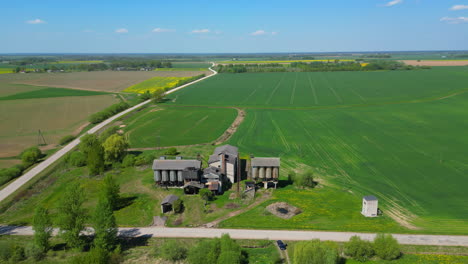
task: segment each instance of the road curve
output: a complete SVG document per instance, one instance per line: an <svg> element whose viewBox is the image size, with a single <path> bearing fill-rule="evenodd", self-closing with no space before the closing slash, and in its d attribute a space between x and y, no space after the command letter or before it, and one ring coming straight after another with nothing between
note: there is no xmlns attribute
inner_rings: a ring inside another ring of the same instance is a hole
<svg viewBox="0 0 468 264"><path fill-rule="evenodd" d="M297 240L295 241L316 239L343 242L349 241L350 237L357 235L365 240L373 240L376 234L368 233L342 232L285 230L262 230L240 229L225 229L203 228L177 228L155 227L139 227L137 228L119 228L119 235L125 237L139 237L144 236L159 237L182 238L210 238L219 237L223 234L228 233L233 239L253 239L260 240L264 239L271 240ZM468 236L434 235L393 234L400 244L421 245L452 246L468 246ZM20 227L14 226L0 226L0 235L33 235L33 229L29 226L24 226ZM85 233L91 235L92 231Z"/></svg>
<svg viewBox="0 0 468 264"><path fill-rule="evenodd" d="M13 193L45 169L78 145L80 143L80 139L84 134L68 144L48 158L40 163L23 175L18 178L0 191L0 202L4 200ZM87 131L87 134L91 134L95 133L108 124L122 116L139 108L149 103L152 100L148 100L115 115L100 123ZM165 93L170 94L183 88L211 77L218 73L214 70L210 68L209 69L213 74L207 76L199 79L187 84L178 87Z"/></svg>

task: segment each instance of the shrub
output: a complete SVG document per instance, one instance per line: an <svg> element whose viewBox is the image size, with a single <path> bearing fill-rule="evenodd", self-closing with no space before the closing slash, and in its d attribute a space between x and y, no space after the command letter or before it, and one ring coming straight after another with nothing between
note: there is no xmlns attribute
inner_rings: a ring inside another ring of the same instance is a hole
<svg viewBox="0 0 468 264"><path fill-rule="evenodd" d="M199 194L202 199L206 201L210 201L213 200L214 196L213 198L213 193L209 190L205 188L199 191Z"/></svg>
<svg viewBox="0 0 468 264"><path fill-rule="evenodd" d="M40 149L36 147L32 147L28 149L27 149L21 154L21 158L24 166L27 167L28 167L37 162L42 155L42 153Z"/></svg>
<svg viewBox="0 0 468 264"><path fill-rule="evenodd" d="M108 264L109 262L109 253L105 250L98 248L93 248L87 253L86 254L77 256L71 259L70 263L73 264Z"/></svg>
<svg viewBox="0 0 468 264"><path fill-rule="evenodd" d="M135 164L135 155L131 154L129 154L125 156L122 162L122 166L126 168L127 167L133 167Z"/></svg>
<svg viewBox="0 0 468 264"><path fill-rule="evenodd" d="M179 214L183 212L184 208L184 205L182 200L179 199L174 202L173 207L175 213L179 213Z"/></svg>
<svg viewBox="0 0 468 264"><path fill-rule="evenodd" d="M374 246L375 254L380 258L384 260L393 260L399 258L401 254L401 251L399 243L397 241L392 235L388 234L377 234L377 235L374 240Z"/></svg>
<svg viewBox="0 0 468 264"><path fill-rule="evenodd" d="M319 240L313 240L309 241L304 241L297 243L294 247L294 264L337 264L339 259L338 255L338 251L336 243L330 242L322 242Z"/></svg>
<svg viewBox="0 0 468 264"><path fill-rule="evenodd" d="M11 255L9 260L13 262L13 263L21 261L25 259L25 254L24 247L21 246L17 244L13 244L11 251Z"/></svg>
<svg viewBox="0 0 468 264"><path fill-rule="evenodd" d="M135 166L140 166L150 164L153 162L154 158L154 156L150 154L140 154L142 155L138 155L135 159Z"/></svg>
<svg viewBox="0 0 468 264"><path fill-rule="evenodd" d="M86 164L87 158L84 153L77 151L75 151L71 153L68 160L68 163L73 166L80 167L85 166Z"/></svg>
<svg viewBox="0 0 468 264"><path fill-rule="evenodd" d="M21 175L23 171L23 166L21 165L16 165L12 167L0 169L0 185L2 185L11 180Z"/></svg>
<svg viewBox="0 0 468 264"><path fill-rule="evenodd" d="M102 111L101 111L90 116L89 121L93 124L99 123L112 116L130 107L129 103L124 102L120 102L122 103L115 104L110 106Z"/></svg>
<svg viewBox="0 0 468 264"><path fill-rule="evenodd" d="M112 162L121 161L122 158L125 153L125 152L128 147L128 143L125 139L125 138L119 135L115 134L112 135L106 139L102 145L104 149L105 159L107 161Z"/></svg>
<svg viewBox="0 0 468 264"><path fill-rule="evenodd" d="M29 244L25 249L25 253L26 257L31 259L35 261L38 261L44 258L45 256L45 254L42 249L34 244Z"/></svg>
<svg viewBox="0 0 468 264"><path fill-rule="evenodd" d="M310 170L300 174L293 174L292 176L293 178L292 179L295 186L300 187L307 187L311 188L315 187L315 183L313 177L313 172Z"/></svg>
<svg viewBox="0 0 468 264"><path fill-rule="evenodd" d="M113 126L107 129L103 132L100 134L99 138L101 142L103 142L108 138L114 134L116 134L119 129L119 127L117 126Z"/></svg>
<svg viewBox="0 0 468 264"><path fill-rule="evenodd" d="M187 249L175 241L174 240L170 240L162 245L160 249L160 256L164 259L174 261L176 261L184 259L187 257Z"/></svg>
<svg viewBox="0 0 468 264"><path fill-rule="evenodd" d="M164 152L164 155L174 156L178 154L178 152L176 148L173 147L168 149Z"/></svg>
<svg viewBox="0 0 468 264"><path fill-rule="evenodd" d="M345 249L345 254L361 262L364 262L371 258L374 254L374 251L373 246L371 242L362 240L359 236L352 236L349 242L345 243L344 247Z"/></svg>
<svg viewBox="0 0 468 264"><path fill-rule="evenodd" d="M63 137L59 140L59 145L64 145L74 140L76 137L72 135L68 135Z"/></svg>
<svg viewBox="0 0 468 264"><path fill-rule="evenodd" d="M7 241L0 241L0 260L7 261L9 260L12 254L12 246L11 242Z"/></svg>

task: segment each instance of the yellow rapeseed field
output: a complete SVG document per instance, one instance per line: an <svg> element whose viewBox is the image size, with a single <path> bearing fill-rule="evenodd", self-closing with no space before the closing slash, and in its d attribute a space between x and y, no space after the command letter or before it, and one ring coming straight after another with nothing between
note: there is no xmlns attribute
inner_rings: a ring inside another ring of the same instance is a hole
<svg viewBox="0 0 468 264"><path fill-rule="evenodd" d="M189 78L191 77L154 77L152 78L144 81L135 85L129 87L124 90L124 92L139 93L144 93L147 91L151 93L155 91L160 89L167 90L176 86L179 82Z"/></svg>

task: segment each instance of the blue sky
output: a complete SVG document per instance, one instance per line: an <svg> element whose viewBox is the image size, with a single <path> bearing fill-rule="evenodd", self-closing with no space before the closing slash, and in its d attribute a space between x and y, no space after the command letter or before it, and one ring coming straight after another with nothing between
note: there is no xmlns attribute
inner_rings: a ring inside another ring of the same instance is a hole
<svg viewBox="0 0 468 264"><path fill-rule="evenodd" d="M68 52L81 53L202 53L245 52L309 52L364 51L432 50L468 50L468 0L291 0L287 1L265 0L236 1L140 0L115 1L99 0L60 0L24 0L20 1L2 1L0 8L0 53L40 52L55 53Z"/></svg>

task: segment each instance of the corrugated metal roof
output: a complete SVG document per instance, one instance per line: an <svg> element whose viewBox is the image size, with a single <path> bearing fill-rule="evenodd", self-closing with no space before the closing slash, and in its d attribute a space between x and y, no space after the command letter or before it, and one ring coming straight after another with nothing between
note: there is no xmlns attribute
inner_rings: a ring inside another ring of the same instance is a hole
<svg viewBox="0 0 468 264"><path fill-rule="evenodd" d="M152 168L154 170L182 170L186 168L190 168L192 167L198 169L202 168L201 167L201 161L197 160L154 160Z"/></svg>
<svg viewBox="0 0 468 264"><path fill-rule="evenodd" d="M375 196L371 195L367 195L369 196L364 196L363 199L367 201L377 201L378 200Z"/></svg>
<svg viewBox="0 0 468 264"><path fill-rule="evenodd" d="M257 158L252 158L251 162L251 166L254 167L280 167L280 158L273 158L259 157L255 157Z"/></svg>
<svg viewBox="0 0 468 264"><path fill-rule="evenodd" d="M166 204L173 204L174 202L175 201L179 199L179 197L175 195L171 194L171 195L166 196L162 202L161 201L161 205Z"/></svg>
<svg viewBox="0 0 468 264"><path fill-rule="evenodd" d="M235 156L239 155L238 154L238 148L234 146L228 145L224 145L216 148L215 149L213 154L216 155L222 154L221 153L230 155Z"/></svg>
<svg viewBox="0 0 468 264"><path fill-rule="evenodd" d="M208 163L210 164L216 162L220 161L219 155L215 154L211 155L210 155ZM226 162L231 164L235 164L235 163L237 156L236 154L236 156L228 154L227 153Z"/></svg>

